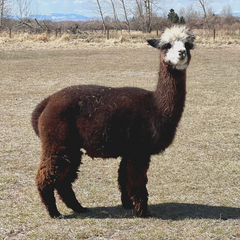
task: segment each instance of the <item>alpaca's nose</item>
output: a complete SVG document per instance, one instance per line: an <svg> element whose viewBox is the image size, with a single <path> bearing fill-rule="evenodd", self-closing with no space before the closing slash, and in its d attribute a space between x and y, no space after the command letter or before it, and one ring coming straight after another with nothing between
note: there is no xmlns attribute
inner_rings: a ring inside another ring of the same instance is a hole
<svg viewBox="0 0 240 240"><path fill-rule="evenodd" d="M180 59L184 59L186 56L186 50L179 50L179 57Z"/></svg>

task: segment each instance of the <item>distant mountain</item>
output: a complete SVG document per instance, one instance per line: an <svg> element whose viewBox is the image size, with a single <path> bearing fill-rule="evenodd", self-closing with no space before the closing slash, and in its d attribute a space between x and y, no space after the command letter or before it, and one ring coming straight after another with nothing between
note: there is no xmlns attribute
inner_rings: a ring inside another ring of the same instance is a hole
<svg viewBox="0 0 240 240"><path fill-rule="evenodd" d="M233 16L236 17L240 17L240 12L237 12L233 13Z"/></svg>
<svg viewBox="0 0 240 240"><path fill-rule="evenodd" d="M37 18L39 20L45 20L60 21L64 21L68 20L75 21L82 20L84 21L92 19L85 16L76 14L67 14L55 13L51 13L49 14L41 14L31 15L30 18Z"/></svg>
<svg viewBox="0 0 240 240"><path fill-rule="evenodd" d="M33 19L37 18L39 20L43 20L60 21L77 21L82 20L80 21L94 20L98 20L101 18L95 17L87 17L82 15L74 14L69 14L55 13L51 13L49 14L38 14L32 15L29 17ZM233 15L235 17L240 17L240 12L234 12ZM11 18L16 20L19 19L15 16L8 15L7 18Z"/></svg>

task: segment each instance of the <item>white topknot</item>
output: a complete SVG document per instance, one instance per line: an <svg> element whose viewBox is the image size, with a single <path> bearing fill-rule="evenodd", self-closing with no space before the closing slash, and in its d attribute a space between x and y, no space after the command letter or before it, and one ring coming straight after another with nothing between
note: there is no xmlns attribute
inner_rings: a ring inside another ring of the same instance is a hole
<svg viewBox="0 0 240 240"><path fill-rule="evenodd" d="M165 30L160 37L160 45L164 45L164 44L173 42L177 40L177 41L188 42L193 44L193 43L195 39L194 33L186 26L174 26L170 28L166 28Z"/></svg>

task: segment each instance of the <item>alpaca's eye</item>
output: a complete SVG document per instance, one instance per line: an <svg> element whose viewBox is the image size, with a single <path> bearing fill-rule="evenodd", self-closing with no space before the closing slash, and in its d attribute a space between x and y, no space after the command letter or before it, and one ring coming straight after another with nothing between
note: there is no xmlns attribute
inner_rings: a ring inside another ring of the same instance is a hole
<svg viewBox="0 0 240 240"><path fill-rule="evenodd" d="M169 49L173 46L169 43L165 43L167 44L164 44L162 48L167 50L168 49Z"/></svg>

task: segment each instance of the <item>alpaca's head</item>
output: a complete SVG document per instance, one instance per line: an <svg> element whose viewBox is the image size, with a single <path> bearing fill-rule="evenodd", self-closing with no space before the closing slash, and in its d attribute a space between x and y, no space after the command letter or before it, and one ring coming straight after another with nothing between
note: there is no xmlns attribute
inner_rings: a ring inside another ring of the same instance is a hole
<svg viewBox="0 0 240 240"><path fill-rule="evenodd" d="M181 70L183 70L187 68L191 58L190 51L194 46L194 42L195 38L194 34L190 29L185 26L174 26L166 29L161 35L159 39L154 39L148 40L148 43L152 46L156 48L161 50L161 53L163 61L174 68Z"/></svg>

